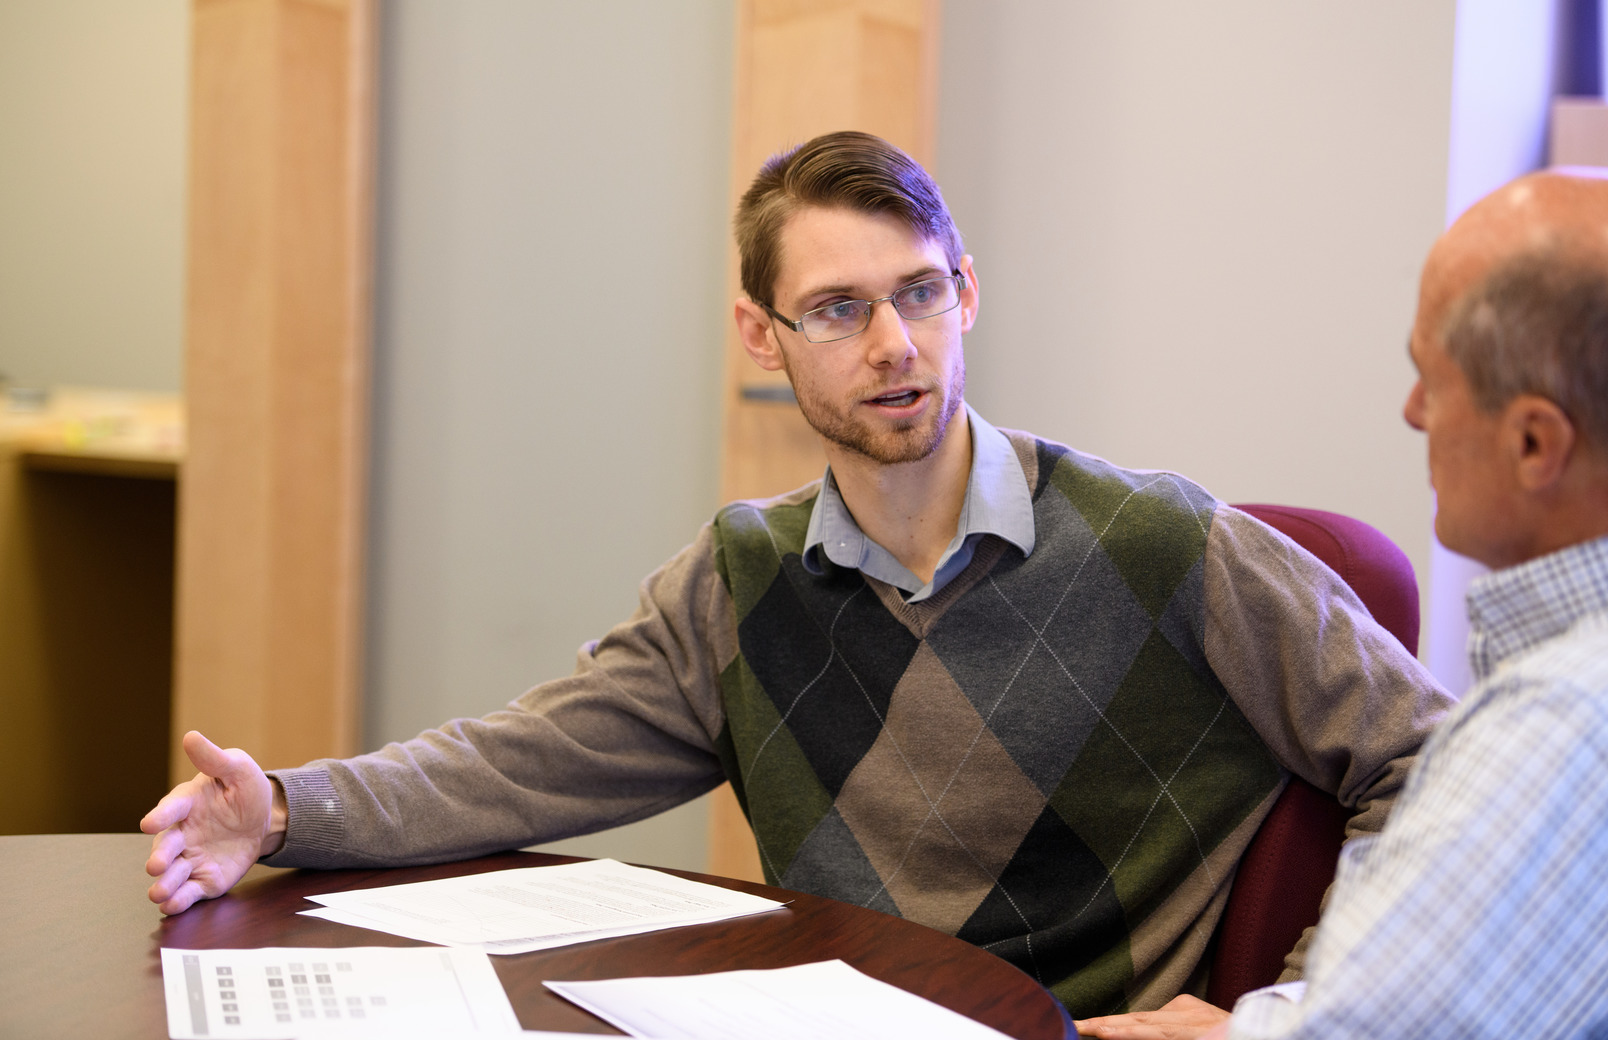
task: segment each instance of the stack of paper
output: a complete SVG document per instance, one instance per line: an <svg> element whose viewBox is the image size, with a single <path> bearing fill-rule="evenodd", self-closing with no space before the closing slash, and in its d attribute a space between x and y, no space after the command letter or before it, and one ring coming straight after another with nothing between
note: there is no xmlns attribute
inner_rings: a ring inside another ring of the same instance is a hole
<svg viewBox="0 0 1608 1040"><path fill-rule="evenodd" d="M332 921L443 945L470 948L493 954L511 954L683 925L724 920L775 909L783 903L605 859L556 866L511 869L424 882L311 896L322 907L302 913Z"/></svg>

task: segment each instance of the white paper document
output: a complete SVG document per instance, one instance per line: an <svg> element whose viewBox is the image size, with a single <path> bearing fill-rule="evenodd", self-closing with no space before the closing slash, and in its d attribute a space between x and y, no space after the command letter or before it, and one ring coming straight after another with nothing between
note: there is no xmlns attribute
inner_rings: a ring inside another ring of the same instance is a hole
<svg viewBox="0 0 1608 1040"><path fill-rule="evenodd" d="M444 1034L437 1028L407 1024L391 1024L383 1027L367 1026L349 1023L310 1026L296 1034L295 1040L443 1040L452 1034ZM483 1031L473 1034L475 1040L494 1038L498 1040L597 1040L597 1033L587 1034L538 1030L523 1030L509 1033L487 1033Z"/></svg>
<svg viewBox="0 0 1608 1040"><path fill-rule="evenodd" d="M724 972L700 975L570 982L548 981L544 985L632 1036L674 1040L819 1040L884 1040L891 1036L918 1036L939 1040L1007 1040L1006 1035L937 1004L866 975L837 959L781 969Z"/></svg>
<svg viewBox="0 0 1608 1040"><path fill-rule="evenodd" d="M520 1030L518 1021L491 963L483 953L459 949L358 947L352 948L282 948L211 950L161 949L169 1035L174 1040L233 1038L256 1040L290 1040L309 1028L348 1024L371 1029L397 1023L445 1036L480 1032L504 1034Z"/></svg>
<svg viewBox="0 0 1608 1040"><path fill-rule="evenodd" d="M663 872L603 859L555 866L509 869L424 882L309 896L323 907L301 913L345 924L377 930L442 945L471 948L494 954L511 954L682 925L723 920L776 909L783 903L677 877Z"/></svg>

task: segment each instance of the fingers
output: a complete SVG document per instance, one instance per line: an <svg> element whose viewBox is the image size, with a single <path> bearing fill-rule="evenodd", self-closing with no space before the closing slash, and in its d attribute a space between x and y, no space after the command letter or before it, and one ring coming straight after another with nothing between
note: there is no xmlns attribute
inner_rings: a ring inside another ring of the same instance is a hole
<svg viewBox="0 0 1608 1040"><path fill-rule="evenodd" d="M183 857L178 857L169 862L149 888L148 895L153 902L161 903L171 898L178 889L191 879L192 862Z"/></svg>
<svg viewBox="0 0 1608 1040"><path fill-rule="evenodd" d="M1081 1020L1073 1023L1079 1034L1104 1040L1196 1040L1211 1032L1221 1035L1226 1032L1227 1012L1191 996L1181 995L1160 1009L1152 1012L1139 1012Z"/></svg>
<svg viewBox="0 0 1608 1040"><path fill-rule="evenodd" d="M226 892L244 871L232 871L228 861L180 854L174 856L161 871L160 875L147 890L148 897L163 913L171 915L182 912L198 901L213 898ZM148 871L155 874L148 862ZM158 858L153 852L152 863ZM184 849L181 841L178 850Z"/></svg>
<svg viewBox="0 0 1608 1040"><path fill-rule="evenodd" d="M144 868L149 876L156 877L166 872L175 859L179 858L185 846L184 836L179 829L165 829L153 839L150 855Z"/></svg>
<svg viewBox="0 0 1608 1040"><path fill-rule="evenodd" d="M177 786L165 796L140 820L140 830L147 834L156 835L187 818L193 803L192 785L195 781L188 781Z"/></svg>
<svg viewBox="0 0 1608 1040"><path fill-rule="evenodd" d="M204 895L199 884L192 877L193 864L189 859L179 856L171 861L148 889L148 898L166 914L182 912Z"/></svg>
<svg viewBox="0 0 1608 1040"><path fill-rule="evenodd" d="M1135 1040L1143 1035L1143 1024L1136 1022L1133 1015L1119 1015L1074 1021L1074 1027L1079 1037L1090 1037L1099 1040Z"/></svg>
<svg viewBox="0 0 1608 1040"><path fill-rule="evenodd" d="M186 881L171 898L158 904L159 910L166 915L175 915L186 910L196 902L206 896L199 885L192 881Z"/></svg>
<svg viewBox="0 0 1608 1040"><path fill-rule="evenodd" d="M1096 1038L1100 1040L1181 1040L1196 1036L1194 1032L1177 1030L1151 1021L1140 1021L1136 1015L1123 1015L1074 1022L1079 1036Z"/></svg>

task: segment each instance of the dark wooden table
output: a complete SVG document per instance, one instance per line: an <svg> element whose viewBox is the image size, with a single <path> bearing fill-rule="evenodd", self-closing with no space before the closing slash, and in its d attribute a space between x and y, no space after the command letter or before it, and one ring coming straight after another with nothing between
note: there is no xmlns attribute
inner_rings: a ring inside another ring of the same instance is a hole
<svg viewBox="0 0 1608 1040"><path fill-rule="evenodd" d="M411 946L419 942L302 916L306 895L573 860L569 858L514 852L445 865L384 870L300 871L255 867L232 893L167 919L145 898L148 837L137 834L0 836L0 1037L15 1040L39 1038L162 1038L167 1036L159 948ZM788 908L727 922L692 926L491 959L524 1028L617 1034L610 1026L545 990L542 979L593 979L779 967L833 958L1022 1039L1075 1037L1064 1009L1048 992L1010 964L959 940L902 919L822 898L711 876L679 872L683 876L790 902Z"/></svg>

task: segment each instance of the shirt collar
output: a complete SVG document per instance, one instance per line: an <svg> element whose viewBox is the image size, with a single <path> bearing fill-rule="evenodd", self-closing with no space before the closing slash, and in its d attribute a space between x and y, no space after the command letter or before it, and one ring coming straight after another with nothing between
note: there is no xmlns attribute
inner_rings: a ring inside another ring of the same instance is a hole
<svg viewBox="0 0 1608 1040"><path fill-rule="evenodd" d="M810 517L803 556L804 567L814 574L824 573L826 562L859 570L911 593L911 602L928 597L944 585L969 563L975 543L985 534L994 534L1017 546L1025 556L1032 553L1036 539L1030 488L1018 457L1007 437L980 417L968 404L966 410L972 438L972 463L955 536L939 562L933 581L925 586L886 550L863 534L841 496L829 465Z"/></svg>
<svg viewBox="0 0 1608 1040"><path fill-rule="evenodd" d="M1471 629L1468 644L1471 667L1476 680L1483 680L1508 657L1563 634L1585 615L1608 611L1608 537L1582 543L1476 579L1471 583L1466 597Z"/></svg>

